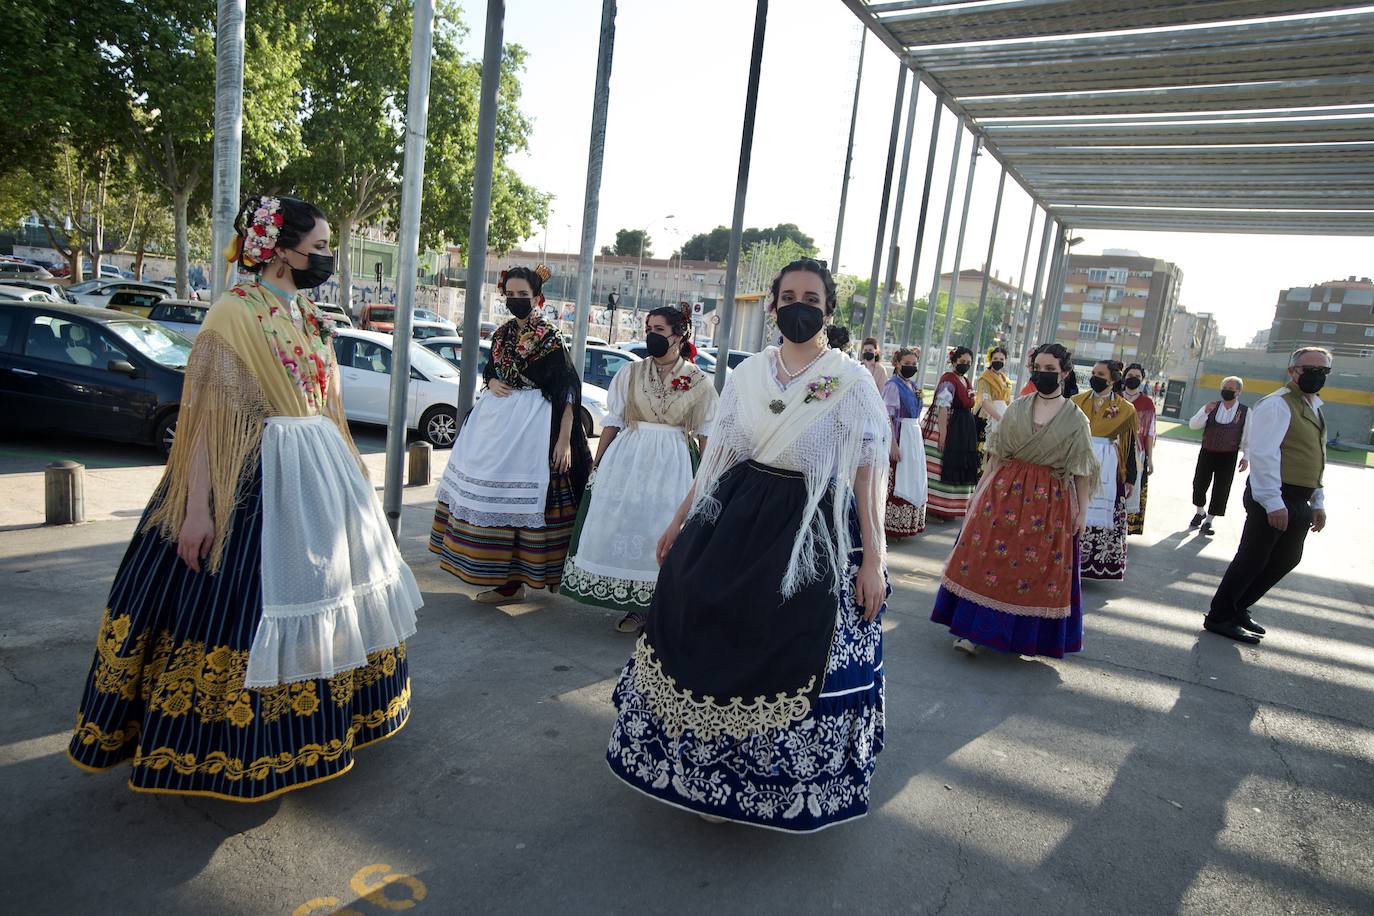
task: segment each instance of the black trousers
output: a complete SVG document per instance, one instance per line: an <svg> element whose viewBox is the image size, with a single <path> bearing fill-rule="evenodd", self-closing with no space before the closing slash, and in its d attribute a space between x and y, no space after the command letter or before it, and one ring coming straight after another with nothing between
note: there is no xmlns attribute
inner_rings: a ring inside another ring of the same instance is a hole
<svg viewBox="0 0 1374 916"><path fill-rule="evenodd" d="M1201 506L1207 504L1207 493L1210 484L1212 492L1208 513L1215 516L1221 516L1225 514L1237 464L1238 452L1213 452L1200 448L1193 481L1193 506Z"/></svg>
<svg viewBox="0 0 1374 916"><path fill-rule="evenodd" d="M1287 528L1281 532L1269 525L1266 509L1254 500L1248 482L1243 495L1246 520L1236 555L1227 569L1212 600L1207 619L1216 624L1237 623L1245 617L1252 606L1299 564L1312 519L1310 503L1312 489L1284 484L1281 492L1288 512Z"/></svg>

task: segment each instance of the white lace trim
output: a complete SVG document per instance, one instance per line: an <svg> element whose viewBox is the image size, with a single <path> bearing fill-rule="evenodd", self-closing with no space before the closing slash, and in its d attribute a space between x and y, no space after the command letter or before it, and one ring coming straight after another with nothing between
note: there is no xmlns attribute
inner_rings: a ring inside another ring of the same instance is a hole
<svg viewBox="0 0 1374 916"><path fill-rule="evenodd" d="M602 576L587 571L577 565L575 559L571 558L566 562L560 588L561 593L613 602L619 605L639 607L645 609L650 608L656 587L656 580L639 580Z"/></svg>

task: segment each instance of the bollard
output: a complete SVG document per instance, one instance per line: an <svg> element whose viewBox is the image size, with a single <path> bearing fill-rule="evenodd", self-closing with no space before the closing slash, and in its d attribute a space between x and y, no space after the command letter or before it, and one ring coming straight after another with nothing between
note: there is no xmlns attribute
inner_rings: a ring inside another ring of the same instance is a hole
<svg viewBox="0 0 1374 916"><path fill-rule="evenodd" d="M431 462L433 447L427 442L417 442L410 445L407 450L408 460L408 486L419 486L428 485L431 481Z"/></svg>
<svg viewBox="0 0 1374 916"><path fill-rule="evenodd" d="M47 465L44 472L45 490L45 523L49 525L64 525L84 522L84 466L74 461L64 460Z"/></svg>

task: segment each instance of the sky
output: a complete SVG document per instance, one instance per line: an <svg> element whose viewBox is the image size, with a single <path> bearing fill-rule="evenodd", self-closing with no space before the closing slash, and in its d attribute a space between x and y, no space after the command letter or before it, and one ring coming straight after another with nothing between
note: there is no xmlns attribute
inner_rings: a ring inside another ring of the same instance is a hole
<svg viewBox="0 0 1374 916"><path fill-rule="evenodd" d="M596 247L613 242L619 228L649 228L654 254L664 258L692 235L731 223L755 6L745 0L620 0L617 21ZM774 0L769 10L744 226L795 223L816 240L822 258L832 259L861 32L859 22L840 0ZM504 39L528 50L521 106L534 122L528 151L512 159L523 178L554 196L546 233L549 252L575 251L580 237L601 8L601 0L507 0ZM1180 302L1193 311L1211 311L1231 346L1241 346L1271 321L1281 289L1374 273L1374 249L1365 238L1199 234L1083 230L1075 253L1094 254L1121 247L1178 264L1184 273ZM840 262L843 272L870 277L899 66L889 50L871 38L867 44ZM979 268L985 260L999 173L996 161L983 154L976 167L961 268ZM914 246L934 100L924 87L919 94L909 176L898 240L904 253ZM942 117L926 238L915 286L921 296L930 290L954 140L953 118ZM1020 272L1031 201L1009 178L991 268L1006 280ZM967 134L960 155L943 271L951 270L968 167ZM465 51L480 58L485 2L469 0L463 14L470 29ZM899 257L898 278L905 287L911 281L909 256ZM544 248L545 229L541 226L524 247ZM884 236L882 277L890 236Z"/></svg>

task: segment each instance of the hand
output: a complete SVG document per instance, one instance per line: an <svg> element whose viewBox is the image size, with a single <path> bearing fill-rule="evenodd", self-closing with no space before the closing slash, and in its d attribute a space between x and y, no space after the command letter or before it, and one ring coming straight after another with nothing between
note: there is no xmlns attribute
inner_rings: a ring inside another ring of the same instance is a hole
<svg viewBox="0 0 1374 916"><path fill-rule="evenodd" d="M1288 524L1288 512L1286 508L1268 512L1267 515L1270 526L1281 531L1285 531ZM1315 521L1315 512L1314 514L1314 523Z"/></svg>
<svg viewBox="0 0 1374 916"><path fill-rule="evenodd" d="M1124 496L1128 499L1130 498L1134 490L1134 485L1130 483L1126 483L1123 490Z"/></svg>
<svg viewBox="0 0 1374 916"><path fill-rule="evenodd" d="M1208 415L1214 412L1218 405L1218 402L1212 401L1204 405L1204 409Z"/></svg>
<svg viewBox="0 0 1374 916"><path fill-rule="evenodd" d="M899 463L901 457L898 443L894 442L890 445L890 451L889 449L891 463Z"/></svg>
<svg viewBox="0 0 1374 916"><path fill-rule="evenodd" d="M1324 509L1317 509L1313 508L1312 513L1311 530L1315 533L1323 530L1326 524L1327 515Z"/></svg>
<svg viewBox="0 0 1374 916"><path fill-rule="evenodd" d="M561 474L566 473L570 470L572 461L570 443L568 439L560 438L555 445L551 459L551 466L554 471Z"/></svg>
<svg viewBox="0 0 1374 916"><path fill-rule="evenodd" d="M177 556L191 570L197 573L201 572L201 561L209 557L215 537L215 528L206 508L188 513L181 526L177 544Z"/></svg>
<svg viewBox="0 0 1374 916"><path fill-rule="evenodd" d="M1085 535L1087 526L1087 512L1080 512L1075 519L1075 531L1077 536L1081 538Z"/></svg>
<svg viewBox="0 0 1374 916"><path fill-rule="evenodd" d="M1242 457L1239 462L1238 467L1238 471L1243 473L1249 468L1249 463L1247 458Z"/></svg>
<svg viewBox="0 0 1374 916"><path fill-rule="evenodd" d="M512 388L499 380L494 379L487 383L488 390L498 398L504 398L510 396L513 391Z"/></svg>
<svg viewBox="0 0 1374 916"><path fill-rule="evenodd" d="M880 564L876 561L865 559L856 576L855 601L864 608L863 619L868 622L875 620L886 599L886 588Z"/></svg>
<svg viewBox="0 0 1374 916"><path fill-rule="evenodd" d="M675 516L659 539L656 546L656 559L660 567L664 563L681 530L682 522Z"/></svg>

